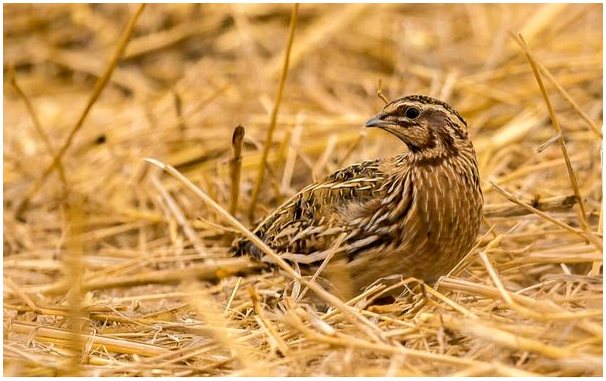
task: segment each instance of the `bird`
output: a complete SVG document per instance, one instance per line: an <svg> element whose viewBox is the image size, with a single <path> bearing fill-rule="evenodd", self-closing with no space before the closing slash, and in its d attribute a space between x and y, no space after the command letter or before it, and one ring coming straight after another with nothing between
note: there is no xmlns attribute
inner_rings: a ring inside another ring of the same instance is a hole
<svg viewBox="0 0 606 381"><path fill-rule="evenodd" d="M414 278L433 283L446 274L465 256L474 245L482 220L483 198L476 155L465 119L446 102L424 95L409 95L389 102L382 110L365 123L365 128L376 128L386 131L400 140L407 149L393 157L368 160L349 165L330 174L320 181L310 184L294 195L257 224L252 231L286 261L311 274L326 260L338 258L342 265L337 267L347 281L343 283L350 290L340 290L342 295L355 296L376 281L392 277ZM239 238L232 243L234 255L247 255L267 263L273 262L246 238Z"/></svg>

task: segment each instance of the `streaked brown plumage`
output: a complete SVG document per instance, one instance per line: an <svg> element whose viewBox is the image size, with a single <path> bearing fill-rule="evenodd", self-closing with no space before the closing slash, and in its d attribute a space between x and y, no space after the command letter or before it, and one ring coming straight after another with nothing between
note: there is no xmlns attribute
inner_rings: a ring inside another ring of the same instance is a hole
<svg viewBox="0 0 606 381"><path fill-rule="evenodd" d="M380 278L395 275L420 278L431 283L454 267L473 245L480 225L483 201L475 153L464 119L446 103L426 96L408 96L391 102L378 114L366 123L366 127L378 127L392 133L406 144L410 151L388 159L378 159L361 162L336 171L320 182L309 185L279 207L254 229L254 233L286 259L312 271L320 265L337 238L341 236L340 255L344 259L354 294ZM236 255L249 254L259 258L259 250L243 238L235 242Z"/></svg>

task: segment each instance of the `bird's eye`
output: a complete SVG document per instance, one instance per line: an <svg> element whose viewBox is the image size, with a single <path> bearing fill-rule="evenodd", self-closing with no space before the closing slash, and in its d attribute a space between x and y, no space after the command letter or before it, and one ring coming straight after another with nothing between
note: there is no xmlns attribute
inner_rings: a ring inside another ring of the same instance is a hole
<svg viewBox="0 0 606 381"><path fill-rule="evenodd" d="M418 117L420 115L420 111L416 108L414 107L410 107L406 110L405 115L406 117L410 119L414 119Z"/></svg>

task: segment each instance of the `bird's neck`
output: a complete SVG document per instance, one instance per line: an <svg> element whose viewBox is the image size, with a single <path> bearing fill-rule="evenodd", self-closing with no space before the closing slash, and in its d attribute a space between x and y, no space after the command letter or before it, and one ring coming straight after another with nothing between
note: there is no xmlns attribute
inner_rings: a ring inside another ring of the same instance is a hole
<svg viewBox="0 0 606 381"><path fill-rule="evenodd" d="M427 148L420 150L412 150L393 157L393 161L396 166L400 166L407 167L411 165L424 167L425 166L434 167L442 164L446 162L450 162L460 160L466 161L470 164L476 164L476 157L473 145L471 143L445 149L440 147Z"/></svg>
<svg viewBox="0 0 606 381"><path fill-rule="evenodd" d="M417 172L429 172L452 171L456 168L458 173L475 186L479 186L479 176L476 156L472 143L458 147L456 151L432 150L432 149L415 152L407 152L393 157L394 171L395 176L406 176L410 171Z"/></svg>

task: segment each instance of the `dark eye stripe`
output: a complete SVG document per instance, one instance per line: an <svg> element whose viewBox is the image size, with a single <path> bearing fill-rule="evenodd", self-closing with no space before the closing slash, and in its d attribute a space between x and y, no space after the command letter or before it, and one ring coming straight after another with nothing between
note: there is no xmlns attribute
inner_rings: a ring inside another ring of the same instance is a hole
<svg viewBox="0 0 606 381"><path fill-rule="evenodd" d="M408 105L410 104L405 104L398 107L397 107L395 111L398 115L413 119L419 116L420 115L420 111L419 107ZM414 114L409 114L412 109Z"/></svg>
<svg viewBox="0 0 606 381"><path fill-rule="evenodd" d="M451 113L457 116L458 118L465 127L467 127L467 124L464 118L455 110L448 104L444 102L427 96L421 95L410 95L394 100L385 107L394 107L399 104L412 102L417 103L424 105L435 105L443 107ZM402 115L404 114L399 112L399 107L397 112Z"/></svg>

